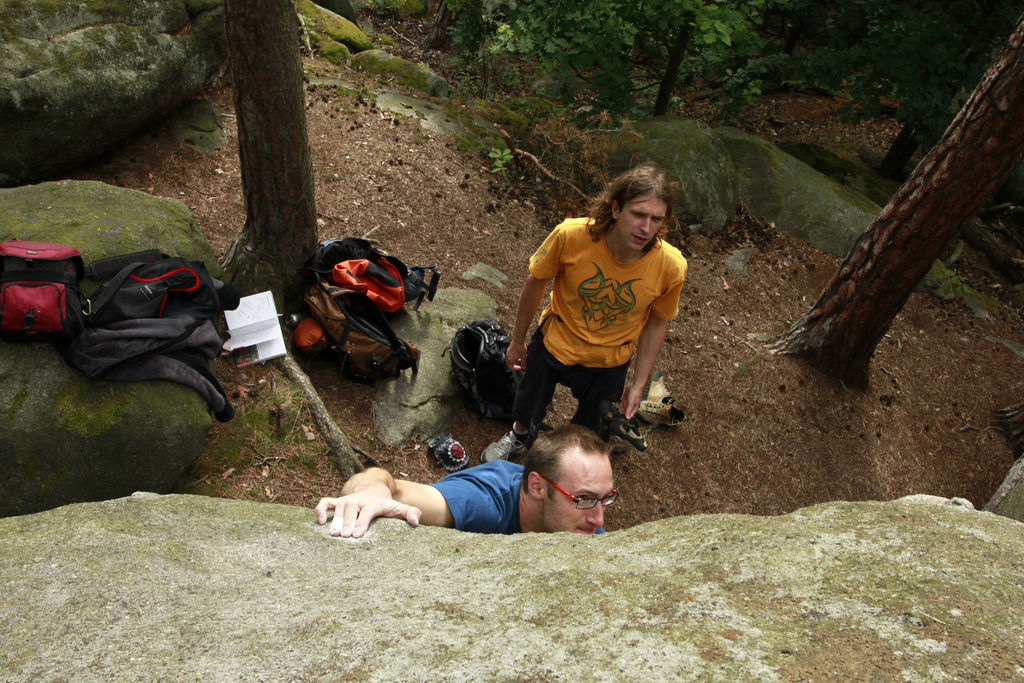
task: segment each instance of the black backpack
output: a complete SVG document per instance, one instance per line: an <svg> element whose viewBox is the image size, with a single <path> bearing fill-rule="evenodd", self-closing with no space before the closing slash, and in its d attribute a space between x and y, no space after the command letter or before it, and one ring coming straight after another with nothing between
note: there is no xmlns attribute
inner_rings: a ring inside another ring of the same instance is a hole
<svg viewBox="0 0 1024 683"><path fill-rule="evenodd" d="M90 327L104 326L117 321L169 317L184 315L198 319L213 319L224 310L232 310L238 306L241 292L213 277L202 262L187 260L181 257L170 257L154 249L106 258L92 262L85 268L86 276L95 280L109 278L93 292L87 305L86 325Z"/></svg>
<svg viewBox="0 0 1024 683"><path fill-rule="evenodd" d="M83 272L83 261L79 250L63 244L17 240L0 241L0 338L9 341L43 341L59 343L67 342L80 332L84 325L79 285Z"/></svg>
<svg viewBox="0 0 1024 683"><path fill-rule="evenodd" d="M508 370L505 357L507 348L511 340L503 327L494 320L479 320L459 328L454 335L448 350L453 374L459 384L467 394L472 408L482 417L511 420L514 398L523 373Z"/></svg>
<svg viewBox="0 0 1024 683"><path fill-rule="evenodd" d="M222 311L237 308L240 296L237 289L212 277L202 262L167 256L154 249L94 261L84 269L88 278L97 280L110 278L96 289L87 302L86 328L60 350L66 361L92 378L131 381L150 379L165 379L185 385L199 392L218 421L227 422L235 415L223 389L203 360L218 357L221 350L221 340L214 321Z"/></svg>
<svg viewBox="0 0 1024 683"><path fill-rule="evenodd" d="M329 239L320 244L315 254L304 265L302 271L305 276L312 279L318 278L329 280L335 265L344 261L364 259L373 264L394 268L403 278L404 297L406 302L413 301L413 310L417 310L424 299L431 301L436 293L440 272L436 266L408 266L398 258L379 250L371 241L361 238L347 237L342 239Z"/></svg>

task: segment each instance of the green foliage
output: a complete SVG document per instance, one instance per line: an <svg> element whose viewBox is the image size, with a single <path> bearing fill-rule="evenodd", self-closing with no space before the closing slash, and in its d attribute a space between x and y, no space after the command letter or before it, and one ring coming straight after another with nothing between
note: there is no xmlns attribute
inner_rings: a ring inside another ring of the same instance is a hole
<svg viewBox="0 0 1024 683"><path fill-rule="evenodd" d="M506 147L499 148L495 147L487 154L493 160L491 172L494 173L506 174L514 158L513 153Z"/></svg>
<svg viewBox="0 0 1024 683"><path fill-rule="evenodd" d="M663 77L676 36L685 36L684 79L706 70L709 64L722 69L747 54L759 51L762 40L755 34L766 0L739 0L727 4L701 0L679 0L648 4L625 0L560 0L556 2L501 3L478 0L447 0L457 19L452 38L463 60L486 64L514 55L536 64L554 80L553 92L566 103L583 97L592 101L594 111L636 112L650 104L654 90Z"/></svg>
<svg viewBox="0 0 1024 683"><path fill-rule="evenodd" d="M1022 7L1013 0L948 0L944 2L885 2L878 0L846 0L841 3L822 3L809 0L791 0L785 13L792 29L801 33L801 43L780 75L791 80L811 81L849 95L850 101L844 112L850 121L877 116L887 107L895 107L896 117L919 128L923 141L930 144L939 138L960 106L958 99L973 88L1014 25Z"/></svg>

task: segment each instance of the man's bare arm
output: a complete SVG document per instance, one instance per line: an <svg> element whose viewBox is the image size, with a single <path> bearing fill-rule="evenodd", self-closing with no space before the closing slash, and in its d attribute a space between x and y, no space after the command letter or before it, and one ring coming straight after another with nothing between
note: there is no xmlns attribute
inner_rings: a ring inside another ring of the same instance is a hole
<svg viewBox="0 0 1024 683"><path fill-rule="evenodd" d="M453 527L454 520L442 494L435 487L395 478L382 468L371 468L352 477L342 487L342 496L334 498L323 498L316 507L316 517L319 524L326 523L328 511L334 510L334 519L331 526L331 535L357 538L362 536L373 519L383 516L404 519L413 526L423 523L427 525Z"/></svg>
<svg viewBox="0 0 1024 683"><path fill-rule="evenodd" d="M506 353L506 361L509 368L515 370L526 368L526 341L529 328L540 305L551 279L539 279L531 274L527 276L521 293L517 310L516 322L511 335L511 341Z"/></svg>
<svg viewBox="0 0 1024 683"><path fill-rule="evenodd" d="M637 349L632 381L626 386L619 406L622 413L628 418L632 418L638 410L645 385L651 373L667 332L667 322L651 312L642 330L637 342Z"/></svg>

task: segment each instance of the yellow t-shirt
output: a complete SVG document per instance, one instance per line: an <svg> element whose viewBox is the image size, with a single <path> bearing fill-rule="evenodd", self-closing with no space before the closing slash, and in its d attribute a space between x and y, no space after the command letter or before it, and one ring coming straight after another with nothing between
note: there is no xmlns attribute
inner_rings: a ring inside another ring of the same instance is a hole
<svg viewBox="0 0 1024 683"><path fill-rule="evenodd" d="M662 240L640 258L628 264L619 263L608 250L604 233L596 238L586 230L590 220L586 218L571 218L556 226L530 259L529 272L539 279L554 278L550 301L541 316L545 346L563 364L596 367L613 367L627 363L650 312L663 320L671 320L678 315L678 301L687 268L686 261L678 249Z"/></svg>

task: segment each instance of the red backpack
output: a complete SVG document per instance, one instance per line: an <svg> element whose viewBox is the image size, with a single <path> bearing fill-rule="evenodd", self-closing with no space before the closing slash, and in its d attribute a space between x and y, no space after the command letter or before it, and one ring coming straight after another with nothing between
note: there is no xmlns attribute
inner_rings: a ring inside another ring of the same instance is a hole
<svg viewBox="0 0 1024 683"><path fill-rule="evenodd" d="M83 274L83 261L79 250L63 244L18 240L0 241L0 338L9 341L28 341L67 342L83 330L83 317L79 284Z"/></svg>

